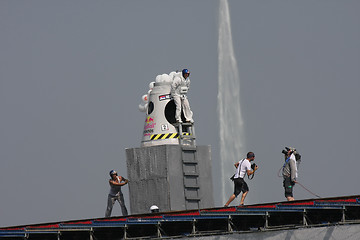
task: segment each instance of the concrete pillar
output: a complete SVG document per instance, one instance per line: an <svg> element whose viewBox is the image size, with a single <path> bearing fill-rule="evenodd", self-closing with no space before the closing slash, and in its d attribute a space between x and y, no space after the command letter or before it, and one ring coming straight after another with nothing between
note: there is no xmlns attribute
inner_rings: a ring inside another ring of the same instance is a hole
<svg viewBox="0 0 360 240"><path fill-rule="evenodd" d="M129 181L130 209L132 214L149 213L151 205L157 205L161 212L167 211L186 210L186 206L191 206L186 204L184 181L183 158L183 150L180 145L161 145L155 146L126 149L127 163L127 170ZM209 208L214 207L213 196L211 156L211 150L210 146L197 146L194 153L196 156L198 176L196 180L199 188L198 192L199 204L199 208Z"/></svg>

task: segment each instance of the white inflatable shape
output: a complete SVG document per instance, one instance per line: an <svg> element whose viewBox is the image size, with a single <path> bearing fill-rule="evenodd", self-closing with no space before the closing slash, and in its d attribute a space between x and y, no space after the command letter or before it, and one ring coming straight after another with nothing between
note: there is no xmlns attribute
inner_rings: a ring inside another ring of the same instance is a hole
<svg viewBox="0 0 360 240"><path fill-rule="evenodd" d="M145 106L140 104L139 105L138 107L141 112L145 112L146 110Z"/></svg>
<svg viewBox="0 0 360 240"><path fill-rule="evenodd" d="M161 82L161 75L158 75L157 77L156 75L155 82Z"/></svg>
<svg viewBox="0 0 360 240"><path fill-rule="evenodd" d="M151 82L149 85L149 89L152 90L154 86L155 82Z"/></svg>
<svg viewBox="0 0 360 240"><path fill-rule="evenodd" d="M162 74L162 81L165 82L171 82L172 81L169 75L167 74Z"/></svg>
<svg viewBox="0 0 360 240"><path fill-rule="evenodd" d="M145 103L149 102L148 101L148 94L146 94L142 96L142 101Z"/></svg>

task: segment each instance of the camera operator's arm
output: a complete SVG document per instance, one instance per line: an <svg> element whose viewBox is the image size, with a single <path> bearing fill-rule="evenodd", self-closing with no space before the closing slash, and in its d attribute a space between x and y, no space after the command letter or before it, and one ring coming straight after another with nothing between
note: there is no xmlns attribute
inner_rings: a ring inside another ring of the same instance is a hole
<svg viewBox="0 0 360 240"><path fill-rule="evenodd" d="M234 164L235 168L238 168L239 164L239 162L238 162Z"/></svg>
<svg viewBox="0 0 360 240"><path fill-rule="evenodd" d="M126 184L130 181L122 176L121 177L121 181L124 181L125 183Z"/></svg>
<svg viewBox="0 0 360 240"><path fill-rule="evenodd" d="M255 173L255 172L258 168L257 164L256 166L255 164L254 170L247 170L247 175L249 176Z"/></svg>
<svg viewBox="0 0 360 240"><path fill-rule="evenodd" d="M120 178L119 176L120 182L118 182L112 179L109 180L109 184L112 185L118 186L122 186L128 183L128 180L120 176Z"/></svg>

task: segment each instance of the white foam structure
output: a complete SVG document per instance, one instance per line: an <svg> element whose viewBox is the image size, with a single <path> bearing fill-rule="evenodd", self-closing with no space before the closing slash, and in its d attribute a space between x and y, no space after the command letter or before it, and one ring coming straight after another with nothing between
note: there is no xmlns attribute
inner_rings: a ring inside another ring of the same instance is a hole
<svg viewBox="0 0 360 240"><path fill-rule="evenodd" d="M240 78L233 46L230 15L229 8L227 0L220 0L219 9L218 62L218 108L220 147L220 159L222 186L222 200L224 204L229 196L233 193L233 184L229 179L235 171L234 167L234 163L240 160L240 158L246 155L245 148L245 141L243 121L241 114L240 95Z"/></svg>
<svg viewBox="0 0 360 240"><path fill-rule="evenodd" d="M142 102L138 107L141 112L146 112L146 111L148 104L148 100L151 92L156 82L157 83L161 83L165 82L168 83L172 83L173 79L177 76L181 76L181 72L176 72L174 71L168 74L165 73L160 75L157 75L155 79L155 82L150 82L149 86L149 90L147 94L142 96Z"/></svg>

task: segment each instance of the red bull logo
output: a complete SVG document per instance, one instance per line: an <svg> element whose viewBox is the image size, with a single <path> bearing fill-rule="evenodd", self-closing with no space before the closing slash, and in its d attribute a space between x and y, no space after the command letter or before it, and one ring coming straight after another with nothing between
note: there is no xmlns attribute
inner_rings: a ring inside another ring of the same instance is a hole
<svg viewBox="0 0 360 240"><path fill-rule="evenodd" d="M144 136L149 136L153 133L154 129L154 128L156 124L154 121L154 119L149 116L145 119L144 134Z"/></svg>
<svg viewBox="0 0 360 240"><path fill-rule="evenodd" d="M145 121L148 125L150 122L154 122L154 119L149 116L145 119Z"/></svg>

